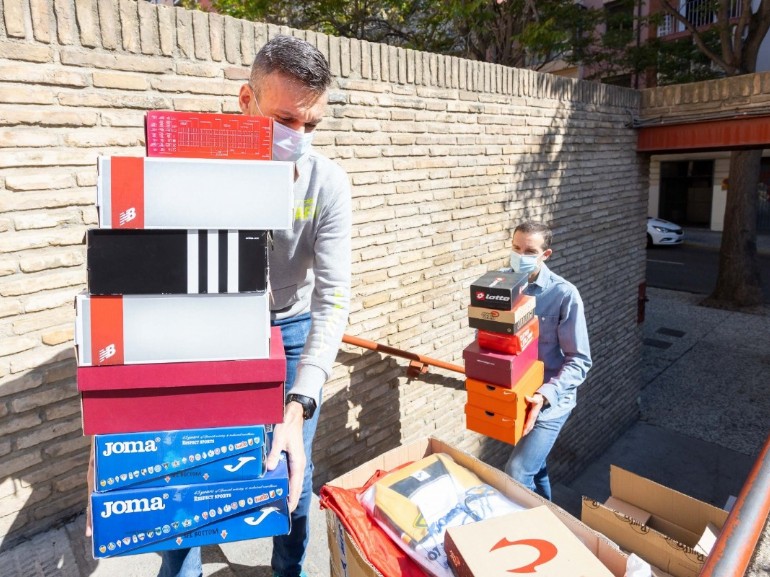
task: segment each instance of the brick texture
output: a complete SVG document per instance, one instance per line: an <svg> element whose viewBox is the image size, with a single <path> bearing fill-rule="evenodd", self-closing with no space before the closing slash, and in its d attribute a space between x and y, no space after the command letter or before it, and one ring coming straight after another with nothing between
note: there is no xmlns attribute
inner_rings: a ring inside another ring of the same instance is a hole
<svg viewBox="0 0 770 577"><path fill-rule="evenodd" d="M636 132L626 127L629 111L639 113L642 100L659 109L676 97L667 93L654 95L363 42L291 30L131 0L5 0L0 31L0 356L0 526L4 546L33 534L84 508L87 444L81 439L72 347L73 298L85 285L84 232L93 225L97 154L142 155L144 111L155 108L237 112L236 96L256 50L281 31L307 38L328 57L335 74L327 116L317 134L316 147L346 168L354 185L353 298L348 333L461 365L461 352L474 336L465 319L469 284L484 272L506 265L512 228L525 217L548 219L555 227L554 269L580 287L586 306L595 364L580 394L580 402L553 454L552 467L556 479L574 475L636 418L640 378L640 333L636 324L637 286L644 278L647 161L635 153ZM464 430L465 391L459 375L436 369L417 379L406 378L406 361L344 345L325 393L315 450L317 485L390 448L429 435L438 436L496 465L502 465L510 448ZM758 88L767 93L767 79L733 90L735 100ZM716 88L700 92L702 98L722 92Z"/></svg>

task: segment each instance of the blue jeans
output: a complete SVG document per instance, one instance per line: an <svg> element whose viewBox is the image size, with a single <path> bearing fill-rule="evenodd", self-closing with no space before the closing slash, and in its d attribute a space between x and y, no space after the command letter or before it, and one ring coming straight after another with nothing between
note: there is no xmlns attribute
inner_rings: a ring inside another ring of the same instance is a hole
<svg viewBox="0 0 770 577"><path fill-rule="evenodd" d="M274 572L283 577L299 577L309 538L309 513L312 496L312 479L313 475L312 446L320 412L320 404L312 419L305 422L303 429L304 446L307 459L302 491L298 506L291 515L291 530L289 535L274 537L271 565ZM300 357L305 345L311 324L310 313L272 322L273 326L280 327L287 361L286 390L290 389L294 382ZM162 564L158 577L202 577L201 548L162 551Z"/></svg>
<svg viewBox="0 0 770 577"><path fill-rule="evenodd" d="M552 448L560 431L570 414L568 412L562 416L549 420L537 419L534 428L515 445L505 468L505 472L514 479L545 498L551 501L551 488L546 465L546 459Z"/></svg>

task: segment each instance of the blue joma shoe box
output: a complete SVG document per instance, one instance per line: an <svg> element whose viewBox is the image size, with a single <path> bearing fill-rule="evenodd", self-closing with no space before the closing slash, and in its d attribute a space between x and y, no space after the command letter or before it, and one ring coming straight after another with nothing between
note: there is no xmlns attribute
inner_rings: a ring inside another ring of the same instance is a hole
<svg viewBox="0 0 770 577"><path fill-rule="evenodd" d="M286 504L288 496L288 475L286 462L283 458L275 470L266 472L261 478L227 482L148 488L134 488L91 494L91 504L93 535L93 554L95 558L180 548L195 545L212 544L288 533L289 519Z"/></svg>
<svg viewBox="0 0 770 577"><path fill-rule="evenodd" d="M234 427L101 435L95 435L95 473L94 487L97 492L112 491L129 487L143 487L176 485L255 478L263 473L266 454L265 426Z"/></svg>

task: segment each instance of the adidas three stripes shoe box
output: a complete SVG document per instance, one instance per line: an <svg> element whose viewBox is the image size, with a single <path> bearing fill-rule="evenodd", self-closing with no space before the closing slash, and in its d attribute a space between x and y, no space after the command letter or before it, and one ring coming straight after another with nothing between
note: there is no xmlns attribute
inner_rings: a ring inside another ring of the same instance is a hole
<svg viewBox="0 0 770 577"><path fill-rule="evenodd" d="M94 491L103 492L130 487L150 487L247 479L261 476L266 455L265 426L244 426L201 429L193 429L102 435L94 435Z"/></svg>
<svg viewBox="0 0 770 577"><path fill-rule="evenodd" d="M75 341L79 366L88 366L121 364L258 359L268 358L270 342L270 320L267 293L99 296L82 293L76 296L76 318Z"/></svg>
<svg viewBox="0 0 770 577"><path fill-rule="evenodd" d="M93 295L128 294L175 294L261 292L268 290L268 231L200 230L113 230L91 229L87 233L88 292Z"/></svg>
<svg viewBox="0 0 770 577"><path fill-rule="evenodd" d="M270 355L267 359L200 362L91 366L77 367L77 385L81 395L83 427L84 435L90 435L199 428L274 424L283 422L284 386L286 371L286 361L279 327L273 327L270 342Z"/></svg>
<svg viewBox="0 0 770 577"><path fill-rule="evenodd" d="M98 157L97 204L99 229L213 229L236 230L284 230L293 227L293 213L294 164L289 162L249 160L129 157Z"/></svg>
<svg viewBox="0 0 770 577"><path fill-rule="evenodd" d="M149 488L132 488L100 493L94 492L90 495L93 533L93 554L96 558L235 541L289 533L289 520L287 507L288 489L288 472L286 462L283 458L275 470L266 472L261 478L234 481Z"/></svg>

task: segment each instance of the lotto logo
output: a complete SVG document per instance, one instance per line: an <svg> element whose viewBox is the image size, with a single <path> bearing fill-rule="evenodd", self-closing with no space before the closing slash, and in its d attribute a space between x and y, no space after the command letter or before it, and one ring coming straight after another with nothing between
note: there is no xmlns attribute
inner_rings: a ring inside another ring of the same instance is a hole
<svg viewBox="0 0 770 577"><path fill-rule="evenodd" d="M116 354L116 348L114 344L110 344L102 349L100 349L98 354L100 363L113 356Z"/></svg>
<svg viewBox="0 0 770 577"><path fill-rule="evenodd" d="M119 223L121 226L135 219L137 215L135 207L132 207L124 211L119 214Z"/></svg>
<svg viewBox="0 0 770 577"><path fill-rule="evenodd" d="M476 295L476 299L479 300L485 300L487 294L481 291L477 291Z"/></svg>

